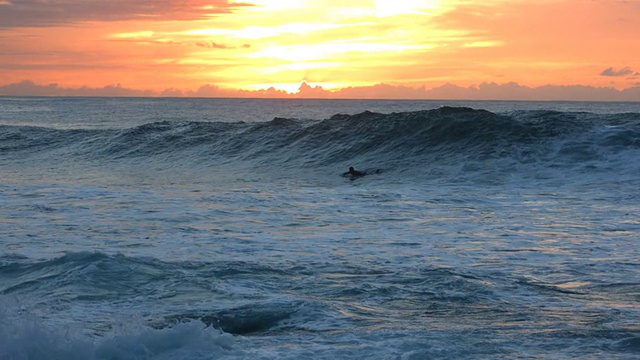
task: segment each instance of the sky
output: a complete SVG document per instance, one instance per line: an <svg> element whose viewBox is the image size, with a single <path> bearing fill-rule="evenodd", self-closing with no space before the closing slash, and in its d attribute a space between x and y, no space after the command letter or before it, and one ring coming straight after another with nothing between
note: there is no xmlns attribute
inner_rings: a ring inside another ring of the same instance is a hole
<svg viewBox="0 0 640 360"><path fill-rule="evenodd" d="M625 100L640 101L640 0L280 0L0 0L0 95L178 96L329 97L368 98L464 98Z"/></svg>

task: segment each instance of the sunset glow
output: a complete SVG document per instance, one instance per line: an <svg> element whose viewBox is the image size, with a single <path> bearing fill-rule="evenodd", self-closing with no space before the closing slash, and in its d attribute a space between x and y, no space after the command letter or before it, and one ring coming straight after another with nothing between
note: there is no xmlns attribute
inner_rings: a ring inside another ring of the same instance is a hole
<svg viewBox="0 0 640 360"><path fill-rule="evenodd" d="M424 0L315 0L287 1L250 0L202 0L150 2L138 0L101 2L69 1L3 0L0 6L0 86L28 82L40 86L54 84L61 88L100 88L114 85L159 94L167 90L187 94L207 85L230 91L268 89L295 92L302 82L328 90L384 84L412 88L434 88L449 84L461 87L476 87L484 83L513 84L533 88L549 85L603 87L621 90L638 87L640 83L640 2L561 0L524 1Z"/></svg>

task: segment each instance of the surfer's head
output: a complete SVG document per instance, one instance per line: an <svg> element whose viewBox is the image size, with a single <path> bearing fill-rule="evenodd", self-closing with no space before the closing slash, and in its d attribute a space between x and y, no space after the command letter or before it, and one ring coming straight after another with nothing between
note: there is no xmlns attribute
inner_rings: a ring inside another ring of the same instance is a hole
<svg viewBox="0 0 640 360"><path fill-rule="evenodd" d="M349 171L352 172L355 170L354 167L349 167Z"/></svg>

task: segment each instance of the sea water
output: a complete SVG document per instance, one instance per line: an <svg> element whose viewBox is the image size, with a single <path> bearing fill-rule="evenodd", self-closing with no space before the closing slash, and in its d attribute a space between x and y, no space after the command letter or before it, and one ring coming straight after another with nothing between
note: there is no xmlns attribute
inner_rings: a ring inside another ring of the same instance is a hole
<svg viewBox="0 0 640 360"><path fill-rule="evenodd" d="M582 358L632 359L640 357L640 103L474 102L317 100L53 98L0 98L0 359L277 359ZM341 176L351 166L371 174L360 178Z"/></svg>

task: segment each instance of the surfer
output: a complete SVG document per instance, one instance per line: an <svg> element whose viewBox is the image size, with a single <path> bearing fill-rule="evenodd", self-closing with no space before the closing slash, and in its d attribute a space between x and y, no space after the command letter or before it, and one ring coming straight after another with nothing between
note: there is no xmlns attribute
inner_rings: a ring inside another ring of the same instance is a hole
<svg viewBox="0 0 640 360"><path fill-rule="evenodd" d="M366 175L366 173L359 171L354 169L354 167L349 167L349 171L344 173L343 176L361 177Z"/></svg>

